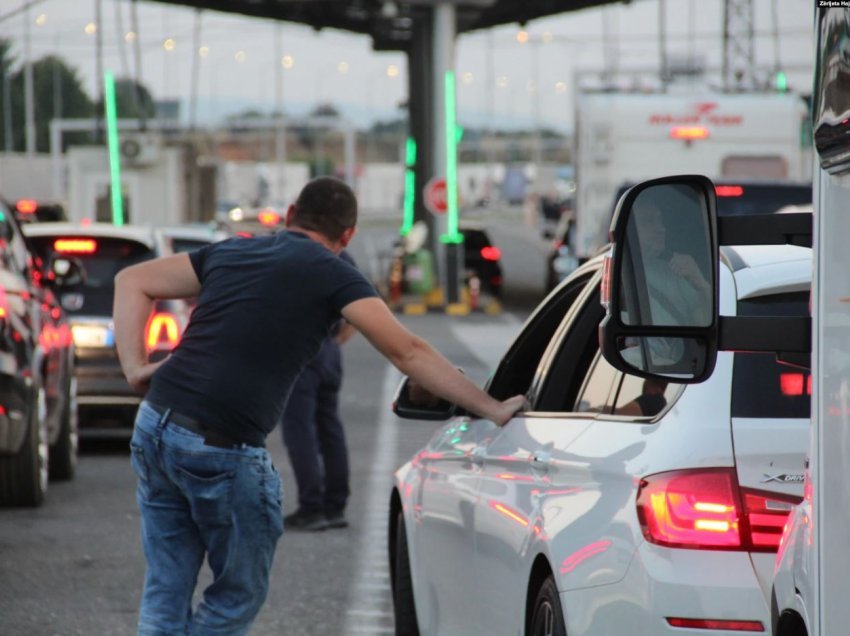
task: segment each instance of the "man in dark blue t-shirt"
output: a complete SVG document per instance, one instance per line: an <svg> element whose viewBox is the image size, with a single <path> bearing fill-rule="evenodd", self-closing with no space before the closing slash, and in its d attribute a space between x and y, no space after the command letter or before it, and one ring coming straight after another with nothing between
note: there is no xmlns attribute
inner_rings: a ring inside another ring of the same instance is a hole
<svg viewBox="0 0 850 636"><path fill-rule="evenodd" d="M439 353L400 324L358 270L337 256L354 237L358 206L352 190L338 179L318 178L307 184L288 213L289 232L252 239L233 239L208 246L189 255L183 253L126 268L116 277L114 315L116 346L129 385L146 397L138 411L131 446L147 567L139 617L139 633L246 633L265 600L273 554L282 529L280 477L264 447L264 440L280 418L293 383L304 366L315 356L333 324L343 317L398 368L425 389L501 426L523 405L523 395L499 402L478 388ZM148 364L143 335L155 299L191 297L199 299L179 345L166 360ZM206 555L214 576L195 612L191 605L196 579Z"/></svg>

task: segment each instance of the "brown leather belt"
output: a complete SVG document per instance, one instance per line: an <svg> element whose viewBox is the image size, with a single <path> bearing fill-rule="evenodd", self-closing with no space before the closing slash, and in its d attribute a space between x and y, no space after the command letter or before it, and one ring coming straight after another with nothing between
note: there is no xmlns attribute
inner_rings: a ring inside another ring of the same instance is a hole
<svg viewBox="0 0 850 636"><path fill-rule="evenodd" d="M148 401L147 403L158 413L164 417L168 412L168 421L178 426L203 437L205 445L218 448L229 449L243 445L254 446L256 445L240 441L221 432L217 431L193 418L173 411L161 405L155 404Z"/></svg>

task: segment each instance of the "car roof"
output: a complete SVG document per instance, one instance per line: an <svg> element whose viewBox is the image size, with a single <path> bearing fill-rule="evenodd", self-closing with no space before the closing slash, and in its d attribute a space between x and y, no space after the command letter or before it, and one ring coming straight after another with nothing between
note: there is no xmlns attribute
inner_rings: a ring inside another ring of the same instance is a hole
<svg viewBox="0 0 850 636"><path fill-rule="evenodd" d="M724 260L733 272L735 279L738 300L780 293L810 291L812 276L812 252L810 248L788 245L753 245L751 246L725 246L721 248Z"/></svg>
<svg viewBox="0 0 850 636"><path fill-rule="evenodd" d="M117 226L106 223L92 223L83 225L75 223L55 222L28 224L23 226L24 234L29 237L74 236L86 236L110 238L122 238L136 241L145 245L152 250L156 248L158 244L155 229L149 226L137 226L131 225Z"/></svg>
<svg viewBox="0 0 850 636"><path fill-rule="evenodd" d="M721 246L722 261L732 272L735 280L737 299L742 300L760 296L794 292L807 292L811 289L813 251L809 248L790 245L755 245L751 246ZM592 267L600 267L604 257L609 251L605 250L589 260L588 265Z"/></svg>
<svg viewBox="0 0 850 636"><path fill-rule="evenodd" d="M167 226L157 228L167 237L196 240L207 240L212 242L226 238L229 236L226 232L214 226L206 225L184 225L182 226Z"/></svg>

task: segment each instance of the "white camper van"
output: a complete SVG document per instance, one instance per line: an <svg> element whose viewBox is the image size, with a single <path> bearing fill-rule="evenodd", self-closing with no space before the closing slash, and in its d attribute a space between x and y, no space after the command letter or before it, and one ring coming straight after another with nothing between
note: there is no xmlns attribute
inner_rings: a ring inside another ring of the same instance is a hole
<svg viewBox="0 0 850 636"><path fill-rule="evenodd" d="M607 243L607 233L618 191L623 185L671 174L702 174L714 180L731 181L744 179L774 182L811 182L811 156L807 105L798 95L783 93L749 93L731 94L692 91L686 93L582 92L576 98L574 162L576 167L576 223L572 248L578 259L588 259Z"/></svg>

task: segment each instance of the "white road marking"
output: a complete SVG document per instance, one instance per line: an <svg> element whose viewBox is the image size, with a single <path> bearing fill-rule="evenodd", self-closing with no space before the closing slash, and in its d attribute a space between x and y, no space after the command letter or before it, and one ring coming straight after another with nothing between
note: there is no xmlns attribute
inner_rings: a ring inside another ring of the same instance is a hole
<svg viewBox="0 0 850 636"><path fill-rule="evenodd" d="M510 314L502 314L502 323L484 324L465 324L461 322L455 322L451 324L452 335L492 373L519 331L522 324L519 320Z"/></svg>
<svg viewBox="0 0 850 636"><path fill-rule="evenodd" d="M392 483L397 451L397 427L394 416L388 408L382 408L379 413L376 443L368 486L369 498L364 507L370 512L364 516L365 527L361 533L357 552L359 556L355 571L359 574L351 589L344 631L345 635L380 634L394 634L394 625L389 580L389 568L386 556L386 539L388 528L386 505ZM401 377L400 373L389 364L385 372L381 398L377 403L385 405L390 403ZM376 596L376 589L384 592ZM378 581L387 582L381 585Z"/></svg>

